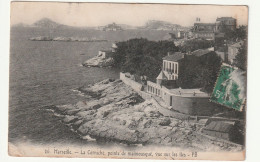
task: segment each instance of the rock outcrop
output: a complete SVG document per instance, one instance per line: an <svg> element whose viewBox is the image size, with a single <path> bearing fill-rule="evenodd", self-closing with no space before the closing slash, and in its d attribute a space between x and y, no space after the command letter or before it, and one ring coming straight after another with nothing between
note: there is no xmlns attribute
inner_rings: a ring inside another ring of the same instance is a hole
<svg viewBox="0 0 260 162"><path fill-rule="evenodd" d="M104 58L98 55L88 60L83 63L83 66L90 67L88 66L93 67L107 67L112 66L112 65L114 61L112 57Z"/></svg>
<svg viewBox="0 0 260 162"><path fill-rule="evenodd" d="M200 128L195 125L193 121L182 120L171 117L167 117L160 113L158 106L154 100L144 100L130 87L126 85L120 80L107 79L96 84L82 87L78 89L85 94L91 96L91 99L85 101L81 101L74 105L53 106L49 108L53 110L55 114L60 116L62 122L70 126L76 132L83 137L89 137L83 139L95 139L101 141L114 141L129 144L152 144L187 148L201 150L238 150L242 149L236 146L229 145L229 147L224 147L200 136L196 133Z"/></svg>

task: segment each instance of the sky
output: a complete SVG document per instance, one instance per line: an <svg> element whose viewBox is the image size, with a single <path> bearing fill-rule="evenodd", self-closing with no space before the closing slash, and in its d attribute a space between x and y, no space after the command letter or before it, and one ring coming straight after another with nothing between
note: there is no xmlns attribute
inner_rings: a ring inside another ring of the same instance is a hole
<svg viewBox="0 0 260 162"><path fill-rule="evenodd" d="M11 25L22 23L27 24L31 24L43 18L48 18L59 23L72 26L102 26L114 22L120 24L126 24L136 26L143 26L147 20L159 20L166 21L184 26L193 26L197 16L203 22L214 23L217 17L232 17L237 19L237 25L247 25L248 19L248 8L244 6L229 6L207 5L180 5L158 4L135 4L101 3L79 3L45 2L11 2Z"/></svg>

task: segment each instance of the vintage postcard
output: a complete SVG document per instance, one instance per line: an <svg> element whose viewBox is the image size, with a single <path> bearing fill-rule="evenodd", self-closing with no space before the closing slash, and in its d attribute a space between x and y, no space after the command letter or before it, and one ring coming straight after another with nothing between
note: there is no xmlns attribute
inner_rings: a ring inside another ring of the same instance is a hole
<svg viewBox="0 0 260 162"><path fill-rule="evenodd" d="M23 157L66 157L89 158L143 159L218 160L244 160L246 151L245 143L246 105L248 7L232 5L207 5L104 3L33 2L11 2L11 11L9 113L9 155Z"/></svg>

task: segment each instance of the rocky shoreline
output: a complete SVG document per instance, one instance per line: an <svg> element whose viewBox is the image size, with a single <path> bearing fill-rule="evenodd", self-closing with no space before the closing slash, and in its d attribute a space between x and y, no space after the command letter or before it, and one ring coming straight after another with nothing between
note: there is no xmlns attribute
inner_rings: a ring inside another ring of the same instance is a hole
<svg viewBox="0 0 260 162"><path fill-rule="evenodd" d="M239 151L243 148L230 144L224 144L220 142L204 138L201 137L198 133L201 128L196 125L194 121L182 120L167 116L164 115L158 111L158 107L154 100L144 100L130 87L126 85L120 80L107 79L95 84L81 87L77 89L86 95L90 96L90 99L86 101L81 101L74 105L51 106L47 108L52 110L55 115L59 116L62 122L70 126L73 130L83 137L88 140L96 139L98 141L103 141L105 142L114 141L127 144L158 145L178 147L188 149L193 149L205 151L218 150Z"/></svg>
<svg viewBox="0 0 260 162"><path fill-rule="evenodd" d="M111 67L113 63L113 58L111 57L107 58L99 57L101 56L96 56L84 62L82 65L86 67Z"/></svg>

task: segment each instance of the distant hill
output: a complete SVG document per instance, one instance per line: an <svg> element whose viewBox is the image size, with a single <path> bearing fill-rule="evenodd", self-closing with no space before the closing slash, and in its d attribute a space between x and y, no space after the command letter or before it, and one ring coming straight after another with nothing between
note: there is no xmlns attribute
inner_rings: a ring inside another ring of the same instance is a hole
<svg viewBox="0 0 260 162"><path fill-rule="evenodd" d="M29 25L22 23L18 23L20 24L15 24L11 26L13 27L29 27Z"/></svg>
<svg viewBox="0 0 260 162"><path fill-rule="evenodd" d="M47 18L44 18L32 24L33 27L48 28L55 28L66 27L66 25L63 25L55 22Z"/></svg>
<svg viewBox="0 0 260 162"><path fill-rule="evenodd" d="M105 26L100 26L96 27L97 30L110 31L117 31L126 30L133 29L137 29L138 27L133 26L125 24L121 24L111 23L112 24L108 24Z"/></svg>
<svg viewBox="0 0 260 162"><path fill-rule="evenodd" d="M51 29L58 28L72 28L89 29L93 29L107 31L117 31L133 29L153 30L176 30L174 31L182 30L186 30L189 28L187 27L182 27L182 26L177 24L173 24L169 22L156 20L151 20L147 21L145 25L140 27L141 26L133 26L125 24L120 24L112 23L105 26L90 27L84 26L86 27L78 27L70 26L58 23L48 18L44 18L37 21L31 25L22 24L22 23L14 25L12 26L15 27L28 27L47 28L53 28Z"/></svg>
<svg viewBox="0 0 260 162"><path fill-rule="evenodd" d="M112 24L109 24L105 26L101 26L97 27L98 30L109 31L120 31L124 29L119 25L115 23L110 23Z"/></svg>
<svg viewBox="0 0 260 162"><path fill-rule="evenodd" d="M156 20L150 20L146 22L146 24L142 27L141 27L142 29L155 30L180 30L184 28L185 27L181 27L183 26L177 24L173 24L169 22Z"/></svg>
<svg viewBox="0 0 260 162"><path fill-rule="evenodd" d="M120 25L123 30L132 29L137 29L138 27L125 24L119 24L118 23L119 27Z"/></svg>

